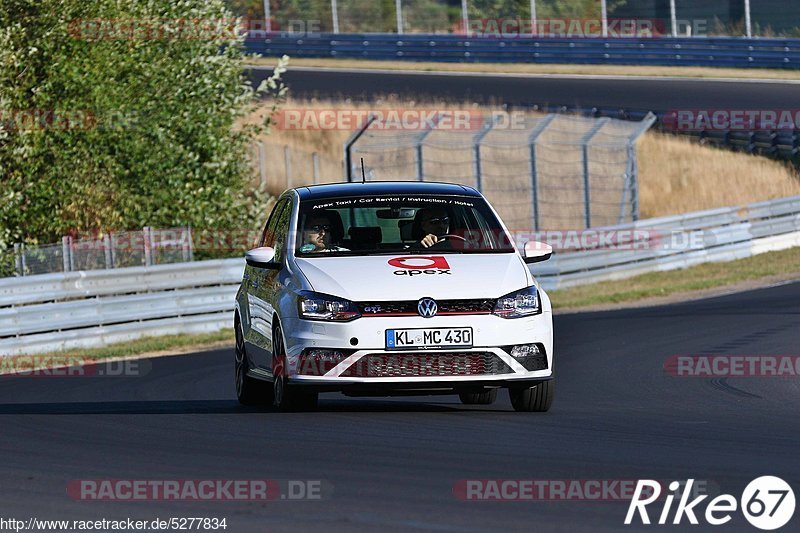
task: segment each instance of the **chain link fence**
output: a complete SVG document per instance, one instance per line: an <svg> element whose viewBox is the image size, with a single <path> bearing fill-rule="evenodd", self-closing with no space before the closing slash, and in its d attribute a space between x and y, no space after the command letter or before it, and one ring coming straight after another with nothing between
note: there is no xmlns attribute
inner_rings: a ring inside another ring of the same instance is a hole
<svg viewBox="0 0 800 533"><path fill-rule="evenodd" d="M457 183L474 187L483 193L499 212L508 226L517 230L568 229L588 228L626 223L638 220L636 141L656 120L652 113L639 122L552 114L515 116L497 114L490 116L470 119L470 127L461 129L443 126L456 124L445 116L438 117L432 127L419 131L398 130L383 127L377 120L371 121L345 144L346 180L361 180L360 160L364 159L366 180L432 181Z"/></svg>
<svg viewBox="0 0 800 533"><path fill-rule="evenodd" d="M259 140L250 145L249 159L255 178L254 187L278 195L289 188L335 182L341 180L342 170L342 163L340 158L333 158L328 154L305 150L286 144L275 144Z"/></svg>
<svg viewBox="0 0 800 533"><path fill-rule="evenodd" d="M423 33L434 34L465 33L465 25L480 33L492 33L494 25L517 19L523 24L534 19L550 27L549 21L557 23L601 20L602 8L601 1L569 0L467 0L461 2L449 0L320 0L286 1L272 0L269 4L272 31L310 34L322 32L347 33ZM800 3L775 0L749 1L749 14L747 0L674 0L674 13L669 0L606 0L607 18L612 26L618 21L652 21L661 35L672 35L675 20L674 35L679 36L744 36L749 15L752 35L766 37L800 37ZM264 0L228 0L236 15L264 21Z"/></svg>
<svg viewBox="0 0 800 533"><path fill-rule="evenodd" d="M191 228L154 229L146 227L139 231L128 231L107 233L92 239L75 239L69 236L63 237L61 243L38 245L15 244L13 249L14 275L23 276L60 272L106 269L139 266L145 266L192 261L194 254Z"/></svg>

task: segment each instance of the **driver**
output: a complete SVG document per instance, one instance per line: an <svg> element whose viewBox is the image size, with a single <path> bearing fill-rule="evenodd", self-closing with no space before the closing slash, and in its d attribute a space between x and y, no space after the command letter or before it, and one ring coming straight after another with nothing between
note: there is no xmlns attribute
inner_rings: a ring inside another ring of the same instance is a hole
<svg viewBox="0 0 800 533"><path fill-rule="evenodd" d="M439 242L443 241L440 237L449 233L450 223L449 215L446 209L439 207L432 207L420 210L417 215L417 219L423 236L417 243L424 248L428 248Z"/></svg>

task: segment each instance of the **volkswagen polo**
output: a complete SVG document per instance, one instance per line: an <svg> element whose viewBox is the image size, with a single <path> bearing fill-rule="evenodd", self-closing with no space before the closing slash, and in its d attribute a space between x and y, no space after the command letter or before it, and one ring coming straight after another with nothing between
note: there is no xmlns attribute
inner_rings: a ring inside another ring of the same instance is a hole
<svg viewBox="0 0 800 533"><path fill-rule="evenodd" d="M402 395L457 394L464 404L492 404L499 388L507 389L515 411L548 411L554 397L552 312L549 298L530 273L528 264L548 259L553 251L548 245L531 241L518 249L496 212L476 189L462 185L412 182L373 182L323 185L290 189L281 195L268 218L256 247L246 253L246 266L235 304L235 380L237 397L243 405L271 403L283 410L314 409L320 392L341 392L347 395Z"/></svg>

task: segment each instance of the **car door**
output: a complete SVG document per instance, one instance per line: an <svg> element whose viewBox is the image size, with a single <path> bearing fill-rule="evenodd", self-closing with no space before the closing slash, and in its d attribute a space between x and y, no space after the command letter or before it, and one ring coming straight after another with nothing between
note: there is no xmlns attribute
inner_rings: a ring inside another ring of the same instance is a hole
<svg viewBox="0 0 800 533"><path fill-rule="evenodd" d="M265 286L270 274L278 271L247 265L245 269L244 281L246 285L246 289L249 326L245 334L245 340L252 363L258 368L268 371L271 367L272 318L274 303L270 297L273 291L266 290ZM272 211L258 245L260 247L275 247L279 230L277 228L282 215L291 211L291 204L288 198L280 200Z"/></svg>
<svg viewBox="0 0 800 533"><path fill-rule="evenodd" d="M271 246L275 249L274 262L281 265L279 269L260 269L260 289L259 296L267 304L263 307L266 313L264 320L268 325L266 338L268 339L265 367L271 374L272 364L272 343L273 319L276 311L279 307L279 300L291 277L286 267L287 246L290 226L293 209L293 204L290 200L278 216L274 231L274 240Z"/></svg>

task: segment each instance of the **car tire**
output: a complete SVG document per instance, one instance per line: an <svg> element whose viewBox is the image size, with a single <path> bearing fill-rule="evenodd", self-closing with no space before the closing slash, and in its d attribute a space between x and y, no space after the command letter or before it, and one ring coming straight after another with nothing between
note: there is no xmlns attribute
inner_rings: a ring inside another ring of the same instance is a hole
<svg viewBox="0 0 800 533"><path fill-rule="evenodd" d="M271 384L248 376L247 373L251 368L245 345L240 323L237 321L235 324L235 385L237 398L240 404L248 406L261 405L269 405L273 403L273 388Z"/></svg>
<svg viewBox="0 0 800 533"><path fill-rule="evenodd" d="M495 402L497 395L497 389L490 389L490 390L478 393L468 392L463 392L459 393L459 397L462 403L466 405L490 405Z"/></svg>
<svg viewBox="0 0 800 533"><path fill-rule="evenodd" d="M302 411L308 411L316 409L318 402L318 392L305 390L301 387L288 383L286 377L286 358L281 327L277 325L273 331L273 403L278 410L287 412Z"/></svg>
<svg viewBox="0 0 800 533"><path fill-rule="evenodd" d="M509 387L509 394L512 405L515 411L526 412L545 412L549 410L552 404L554 398L555 380L551 380L541 382L531 387Z"/></svg>

